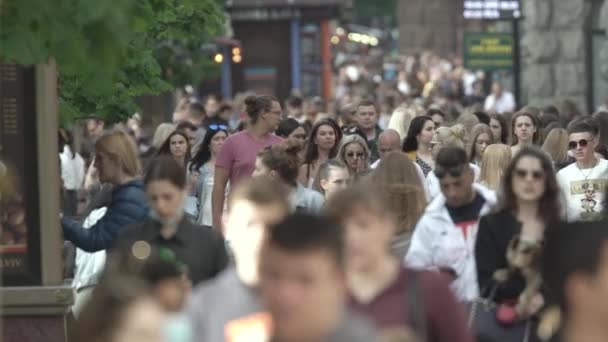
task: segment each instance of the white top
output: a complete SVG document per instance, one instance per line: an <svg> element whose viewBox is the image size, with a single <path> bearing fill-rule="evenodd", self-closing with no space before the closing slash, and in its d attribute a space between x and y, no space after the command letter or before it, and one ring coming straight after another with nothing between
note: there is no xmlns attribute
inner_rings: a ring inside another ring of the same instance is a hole
<svg viewBox="0 0 608 342"><path fill-rule="evenodd" d="M497 100L494 94L490 94L485 100L484 109L487 111L493 110L499 113L510 112L514 111L516 106L515 101L513 94L507 91L503 91L502 95Z"/></svg>
<svg viewBox="0 0 608 342"><path fill-rule="evenodd" d="M59 154L61 166L61 176L63 181L63 185L66 190L77 190L81 189L84 181L85 173L85 164L83 158L76 152L74 158L72 158L72 153L70 148L68 145L64 145L63 151Z"/></svg>
<svg viewBox="0 0 608 342"><path fill-rule="evenodd" d="M604 207L604 203L608 181L608 161L600 158L598 164L592 169L581 169L574 163L564 168L558 172L557 177L558 184L560 188L562 205L566 220L570 222L580 220L587 221L600 219Z"/></svg>
<svg viewBox="0 0 608 342"><path fill-rule="evenodd" d="M102 250L94 253L89 253L77 248L76 250L74 278L71 286L76 290L86 287L93 286L98 283L98 279L105 265L106 255L106 251ZM96 222L104 216L107 210L107 207L102 207L92 211L84 221L83 228L88 229L97 223Z"/></svg>
<svg viewBox="0 0 608 342"><path fill-rule="evenodd" d="M479 296L475 256L474 252L478 228L478 222L473 226L469 228L466 240L463 236L461 230L456 227L446 207L446 199L441 193L429 204L415 228L405 262L408 266L420 269L437 270L442 267L449 267L456 272L457 278L452 282L451 287L457 298L464 302L472 301ZM494 192L479 184L474 184L474 189L486 200L480 213L480 217L489 213L496 204L497 200Z"/></svg>
<svg viewBox="0 0 608 342"><path fill-rule="evenodd" d="M211 202L214 183L214 168L209 166L208 164L204 164L199 170L200 174L199 181L199 186L197 196L199 201L198 204L198 216L196 222L201 225L208 226L212 226L212 202Z"/></svg>

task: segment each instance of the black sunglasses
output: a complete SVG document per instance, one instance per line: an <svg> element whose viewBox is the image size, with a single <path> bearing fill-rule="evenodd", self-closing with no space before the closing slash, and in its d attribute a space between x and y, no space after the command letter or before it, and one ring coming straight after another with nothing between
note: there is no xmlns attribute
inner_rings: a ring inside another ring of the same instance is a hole
<svg viewBox="0 0 608 342"><path fill-rule="evenodd" d="M212 124L208 126L208 129L213 131L222 130L226 130L229 128L225 125L217 124Z"/></svg>
<svg viewBox="0 0 608 342"><path fill-rule="evenodd" d="M536 170L532 171L525 170L521 169L516 169L514 172L517 177L521 179L526 179L528 175L531 175L534 180L540 180L544 178L544 173L545 172Z"/></svg>
<svg viewBox="0 0 608 342"><path fill-rule="evenodd" d="M590 140L582 139L578 141L570 141L568 145L569 150L576 149L579 145L584 148L584 147L588 146L589 142L593 140L593 139Z"/></svg>
<svg viewBox="0 0 608 342"><path fill-rule="evenodd" d="M448 175L455 178L459 177L463 174L464 168L461 164L457 166L445 167L436 166L434 172L437 177L437 178L441 179Z"/></svg>

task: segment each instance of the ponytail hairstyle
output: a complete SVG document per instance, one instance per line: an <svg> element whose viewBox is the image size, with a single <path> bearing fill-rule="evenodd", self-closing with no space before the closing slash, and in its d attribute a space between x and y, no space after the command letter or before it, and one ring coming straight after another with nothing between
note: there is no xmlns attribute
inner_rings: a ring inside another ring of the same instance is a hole
<svg viewBox="0 0 608 342"><path fill-rule="evenodd" d="M411 122L406 136L403 142L402 148L405 153L417 151L418 147L418 139L417 141L418 136L422 131L427 121L432 121L431 117L427 116L419 116L414 118L413 118Z"/></svg>
<svg viewBox="0 0 608 342"><path fill-rule="evenodd" d="M275 171L282 181L292 186L297 186L297 179L301 162L299 156L301 146L295 142L287 140L282 143L270 146L259 152L258 157L265 166L271 171Z"/></svg>
<svg viewBox="0 0 608 342"><path fill-rule="evenodd" d="M251 123L255 124L259 118L259 116L263 114L271 111L273 102L278 102L278 99L276 97L267 95L257 96L253 95L246 98L244 102L246 106L246 112L248 113Z"/></svg>

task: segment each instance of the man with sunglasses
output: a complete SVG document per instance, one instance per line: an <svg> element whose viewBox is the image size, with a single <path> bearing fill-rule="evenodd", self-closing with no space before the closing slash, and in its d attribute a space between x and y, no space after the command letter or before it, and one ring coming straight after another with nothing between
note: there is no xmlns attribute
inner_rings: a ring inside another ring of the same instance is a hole
<svg viewBox="0 0 608 342"><path fill-rule="evenodd" d="M496 196L494 192L479 184L474 183L474 172L469 163L467 155L464 149L457 147L445 147L438 154L434 172L440 183L441 194L437 195L428 206L415 228L410 247L405 259L407 265L416 268L436 270L446 274L453 279L452 288L458 299L464 302L471 301L478 297L478 290L474 249L477 236L478 225L480 217L490 212L496 204Z"/></svg>
<svg viewBox="0 0 608 342"><path fill-rule="evenodd" d="M601 218L606 189L608 182L608 161L599 158L594 154L599 141L599 126L593 119L585 118L573 122L568 128L569 138L568 148L576 162L562 169L557 175L557 180L561 191L562 203L565 210L565 220L570 221L594 221Z"/></svg>

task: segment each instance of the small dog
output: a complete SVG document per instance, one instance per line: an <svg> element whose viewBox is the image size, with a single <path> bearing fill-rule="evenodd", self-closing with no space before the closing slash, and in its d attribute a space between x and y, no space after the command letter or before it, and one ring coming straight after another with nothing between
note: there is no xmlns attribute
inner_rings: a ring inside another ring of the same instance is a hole
<svg viewBox="0 0 608 342"><path fill-rule="evenodd" d="M517 234L510 242L507 249L507 259L509 266L507 269L503 269L497 270L494 274L494 279L500 283L506 282L514 272L519 271L526 281L526 287L519 297L515 309L518 317L522 317L535 294L538 293L542 283L539 267L542 248L542 244L538 242L532 242L521 239Z"/></svg>

